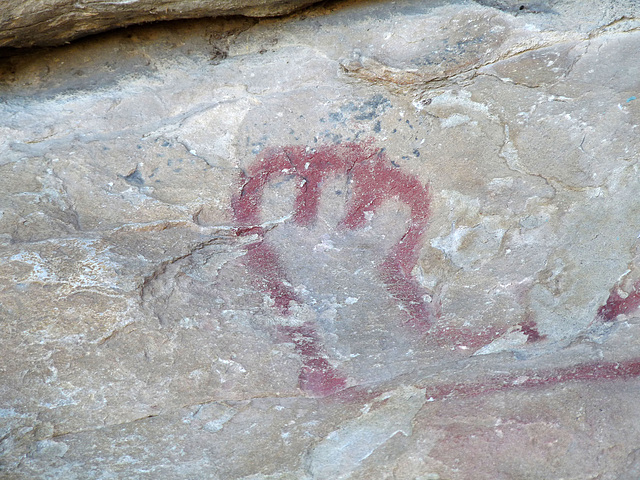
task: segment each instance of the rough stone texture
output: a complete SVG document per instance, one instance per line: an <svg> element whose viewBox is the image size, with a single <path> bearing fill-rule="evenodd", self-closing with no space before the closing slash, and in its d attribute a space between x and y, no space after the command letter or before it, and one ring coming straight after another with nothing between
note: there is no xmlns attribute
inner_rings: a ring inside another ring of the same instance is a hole
<svg viewBox="0 0 640 480"><path fill-rule="evenodd" d="M203 20L128 29L48 51L3 60L0 111L0 478L15 479L506 479L637 479L640 475L640 290L640 174L640 22L637 2L566 2L522 4L503 1L334 3L280 20Z"/></svg>
<svg viewBox="0 0 640 480"><path fill-rule="evenodd" d="M0 47L56 46L87 35L136 24L155 21L238 15L253 17L265 17L283 15L313 3L318 0L71 0L4 0L0 14Z"/></svg>

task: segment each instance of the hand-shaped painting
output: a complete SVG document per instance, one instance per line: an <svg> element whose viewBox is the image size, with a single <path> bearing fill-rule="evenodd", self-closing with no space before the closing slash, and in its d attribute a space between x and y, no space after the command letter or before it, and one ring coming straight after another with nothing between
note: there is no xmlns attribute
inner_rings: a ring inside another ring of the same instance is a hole
<svg viewBox="0 0 640 480"><path fill-rule="evenodd" d="M411 274L416 264L430 215L430 200L428 188L417 179L404 173L392 164L384 151L369 144L346 143L334 146L326 146L310 149L303 146L291 146L268 149L262 153L244 176L239 194L233 199L233 211L240 235L259 234L259 240L249 246L245 261L248 269L257 275L262 291L271 296L275 307L282 316L289 316L292 303L301 301L291 287L277 252L264 238L264 229L260 225L260 210L266 185L283 176L294 176L299 182L299 191L295 200L293 220L300 226L310 225L317 217L323 182L337 175L348 175L353 189L345 216L337 228L358 229L365 224L366 214L374 212L386 200L395 199L407 205L411 211L408 229L378 266L379 274L388 291L405 310L407 326L421 333L428 331L437 313L437 302L426 302L431 297ZM308 323L301 326L279 326L280 331L290 339L303 359L303 368L299 378L302 389L318 394L328 394L344 388L346 380L330 366L319 340L315 325Z"/></svg>

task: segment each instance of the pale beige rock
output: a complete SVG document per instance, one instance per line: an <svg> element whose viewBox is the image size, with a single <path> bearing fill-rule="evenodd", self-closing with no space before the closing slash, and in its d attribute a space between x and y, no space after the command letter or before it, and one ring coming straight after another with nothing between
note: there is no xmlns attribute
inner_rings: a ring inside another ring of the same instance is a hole
<svg viewBox="0 0 640 480"><path fill-rule="evenodd" d="M102 0L5 0L0 13L0 47L18 47L51 46L59 45L84 36L126 26L148 22L222 16L243 15L251 17L268 17L286 14L313 3L318 0L118 0L114 1Z"/></svg>
<svg viewBox="0 0 640 480"><path fill-rule="evenodd" d="M516 2L492 1L455 3L399 1L331 4L283 19L202 20L131 28L47 51L1 60L0 106L0 478L35 479L390 479L433 480L635 478L639 475L640 296L639 219L640 32L635 2L539 2L521 10ZM429 220L414 257L404 255L405 277L383 264L421 214ZM307 223L294 221L296 194L316 187L321 190L317 212ZM362 223L352 228L343 221L358 196L376 193L361 209ZM431 207L427 215L411 198L425 198L428 189ZM265 195L251 197L257 183Z"/></svg>

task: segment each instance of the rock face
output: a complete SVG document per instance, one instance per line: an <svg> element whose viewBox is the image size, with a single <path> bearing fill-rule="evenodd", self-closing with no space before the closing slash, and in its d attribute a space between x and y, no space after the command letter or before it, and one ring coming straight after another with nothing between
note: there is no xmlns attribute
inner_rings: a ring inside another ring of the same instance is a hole
<svg viewBox="0 0 640 480"><path fill-rule="evenodd" d="M96 37L53 50L2 60L0 115L0 477L15 479L451 479L631 479L640 476L640 259L638 254L640 227L640 7L634 1L591 4L566 0L528 5L506 2L361 2L329 4L283 19L201 20L133 28Z"/></svg>
<svg viewBox="0 0 640 480"><path fill-rule="evenodd" d="M243 15L251 17L265 17L282 15L311 4L318 0L122 0L110 1L102 0L5 0L0 15L0 47L18 47L51 46L59 45L84 36L120 27L155 21L237 15Z"/></svg>

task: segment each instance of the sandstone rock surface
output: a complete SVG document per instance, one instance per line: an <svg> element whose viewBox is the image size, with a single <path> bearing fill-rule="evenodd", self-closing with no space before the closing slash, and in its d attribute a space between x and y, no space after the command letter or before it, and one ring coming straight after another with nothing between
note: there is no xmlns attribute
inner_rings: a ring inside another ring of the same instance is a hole
<svg viewBox="0 0 640 480"><path fill-rule="evenodd" d="M119 0L113 1L101 0L5 0L0 11L0 47L26 47L59 45L84 36L131 25L156 21L238 15L253 17L266 17L282 15L311 4L318 0Z"/></svg>
<svg viewBox="0 0 640 480"><path fill-rule="evenodd" d="M88 39L57 49L1 60L0 104L0 478L15 479L447 479L632 479L640 475L640 242L640 8L636 2L574 2L567 0L523 5L506 2L335 2L283 19L200 20L133 28Z"/></svg>

